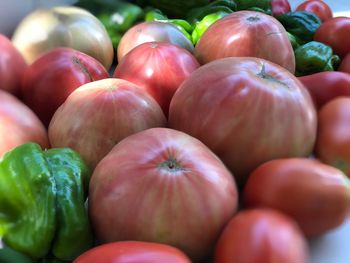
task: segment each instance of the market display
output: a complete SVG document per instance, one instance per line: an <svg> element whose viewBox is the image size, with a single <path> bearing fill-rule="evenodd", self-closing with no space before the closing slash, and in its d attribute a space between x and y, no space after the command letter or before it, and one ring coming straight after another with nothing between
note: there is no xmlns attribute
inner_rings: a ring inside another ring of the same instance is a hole
<svg viewBox="0 0 350 263"><path fill-rule="evenodd" d="M310 242L342 226L350 217L350 17L337 17L324 0L306 0L293 8L288 0L147 0L125 1L103 0L79 0L72 6L60 6L33 10L18 25L10 38L0 34L0 263L121 263L132 262L149 263L309 263L311 258Z"/></svg>

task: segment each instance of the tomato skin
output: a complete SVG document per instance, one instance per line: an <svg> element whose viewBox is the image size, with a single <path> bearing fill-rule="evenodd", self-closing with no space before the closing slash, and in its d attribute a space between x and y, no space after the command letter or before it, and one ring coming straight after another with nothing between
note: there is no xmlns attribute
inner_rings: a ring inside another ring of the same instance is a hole
<svg viewBox="0 0 350 263"><path fill-rule="evenodd" d="M5 35L0 34L0 89L8 92L18 97L21 83L21 79L27 67L27 65L23 57L19 51Z"/></svg>
<svg viewBox="0 0 350 263"><path fill-rule="evenodd" d="M187 50L173 44L162 42L148 42L139 45L134 48L124 56L122 60L118 64L113 75L114 77L124 79L133 82L145 90L158 102L167 117L170 102L173 95L182 82L190 75L190 73L200 66L194 56Z"/></svg>
<svg viewBox="0 0 350 263"><path fill-rule="evenodd" d="M337 70L343 72L349 73L350 75L350 53L348 53L342 60L340 65L339 66Z"/></svg>
<svg viewBox="0 0 350 263"><path fill-rule="evenodd" d="M147 242L137 241L121 241L119 242L114 242L101 245L93 248L87 251L74 260L73 263L97 263L95 262L112 263L138 262L147 263L191 263L190 259L180 250L174 247L164 244Z"/></svg>
<svg viewBox="0 0 350 263"><path fill-rule="evenodd" d="M244 203L245 207L267 207L278 210L287 214L297 222L306 236L311 237L320 235L342 224L349 214L350 208L350 182L343 172L318 160L305 158L286 158L284 159L277 159L267 162L260 166L252 172L248 180L243 193Z"/></svg>
<svg viewBox="0 0 350 263"><path fill-rule="evenodd" d="M337 97L342 96L350 96L350 74L342 72L334 71L328 71L326 72L321 72L309 75L303 76L298 78L304 85L307 89L311 95L315 104L316 108L319 109L325 104L331 100Z"/></svg>
<svg viewBox="0 0 350 263"><path fill-rule="evenodd" d="M243 184L250 172L262 163L275 158L298 156L308 156L312 153L316 136L317 115L310 95L297 78L287 70L266 60L255 58L247 58L232 57L216 60L202 66L196 70L186 79L175 93L170 104L169 113L169 127L183 131L199 139L220 157L233 173L238 183Z"/></svg>
<svg viewBox="0 0 350 263"><path fill-rule="evenodd" d="M311 12L315 14L319 17L322 22L324 22L332 18L333 18L333 13L331 9L328 4L321 0L307 0L301 3L296 7L296 11L307 11Z"/></svg>
<svg viewBox="0 0 350 263"><path fill-rule="evenodd" d="M129 81L111 78L90 82L79 87L70 94L64 102L54 114L50 122L48 129L48 135L52 147L69 147L77 151L81 156L89 167L93 170L102 158L120 141L131 134L154 127L162 127L166 125L166 118L157 102L144 90Z"/></svg>
<svg viewBox="0 0 350 263"><path fill-rule="evenodd" d="M234 216L228 223L224 229L217 243L215 253L215 263L273 263L277 262L290 263L304 263L309 262L309 255L306 240L296 223L290 218L276 210L268 209L250 209L248 210L243 210Z"/></svg>
<svg viewBox="0 0 350 263"><path fill-rule="evenodd" d="M344 57L346 54L350 53L350 37L349 39L350 31L350 17L335 17L330 19L323 23L321 25L316 31L314 36L314 40L324 43L332 47L334 53L340 56L340 57Z"/></svg>
<svg viewBox="0 0 350 263"><path fill-rule="evenodd" d="M291 8L290 4L288 0L271 0L271 2L272 12L273 16L277 16L286 13L291 12Z"/></svg>
<svg viewBox="0 0 350 263"><path fill-rule="evenodd" d="M60 47L47 52L41 56L27 68L23 75L20 95L23 101L37 114L47 128L53 115L57 109L76 88L86 83L101 79L108 78L108 73L102 64L92 57L79 51L70 48Z"/></svg>
<svg viewBox="0 0 350 263"><path fill-rule="evenodd" d="M349 134L350 126L350 97L341 97L333 100L328 103L321 108L318 115L318 133L315 148L315 153L322 161L340 169L350 178L350 132Z"/></svg>
<svg viewBox="0 0 350 263"><path fill-rule="evenodd" d="M97 239L101 242L107 243L112 241L133 240L139 240L169 244L181 249L195 262L205 259L213 250L217 239L225 225L236 212L238 204L238 195L235 182L232 175L219 158L210 151L203 143L187 134L167 128L152 128L129 136L118 143L98 164L92 175L89 186L89 212L91 223Z"/></svg>
<svg viewBox="0 0 350 263"><path fill-rule="evenodd" d="M31 142L37 143L44 149L50 147L47 131L42 123L37 116L32 110L16 97L6 91L0 89L0 157L8 151L24 143Z"/></svg>

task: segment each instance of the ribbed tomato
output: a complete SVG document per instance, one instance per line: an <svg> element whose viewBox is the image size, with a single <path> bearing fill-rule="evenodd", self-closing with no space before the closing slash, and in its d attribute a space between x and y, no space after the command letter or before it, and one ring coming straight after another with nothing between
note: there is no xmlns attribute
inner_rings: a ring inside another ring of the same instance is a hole
<svg viewBox="0 0 350 263"><path fill-rule="evenodd" d="M187 50L173 44L162 42L149 42L139 45L126 54L118 64L113 75L114 77L124 79L132 82L144 89L158 102L166 116L168 115L168 110L171 98L182 82L189 76L191 72L198 68L199 64L193 55Z"/></svg>
<svg viewBox="0 0 350 263"><path fill-rule="evenodd" d="M247 11L238 11L228 15L212 24L204 33L195 47L194 53L198 61L202 64L221 58L228 57L256 57L265 59L275 63L289 70L291 73L295 73L295 59L293 50L286 31L280 22L272 16L261 13L263 12Z"/></svg>
<svg viewBox="0 0 350 263"><path fill-rule="evenodd" d="M251 171L264 162L276 158L298 156L308 156L312 152L316 136L316 112L310 95L298 79L287 70L269 61L257 58L244 58L232 57L217 60L202 66L191 74L182 84L174 95L170 105L169 114L169 124L171 128L183 131L201 140L218 155L231 170L240 184L244 182Z"/></svg>
<svg viewBox="0 0 350 263"><path fill-rule="evenodd" d="M224 226L237 210L238 197L235 183L232 175L217 156L212 153L202 142L182 132L166 128L152 128L129 136L120 142L100 161L91 178L89 192L89 214L97 239L104 243L113 241L132 240L138 240L163 243L177 247L186 253L195 263L209 256L214 248L217 239Z"/></svg>

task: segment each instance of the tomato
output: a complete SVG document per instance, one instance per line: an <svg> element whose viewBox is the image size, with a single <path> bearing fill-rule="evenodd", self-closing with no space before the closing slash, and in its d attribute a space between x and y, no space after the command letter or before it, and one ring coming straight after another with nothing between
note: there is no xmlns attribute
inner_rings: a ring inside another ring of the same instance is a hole
<svg viewBox="0 0 350 263"><path fill-rule="evenodd" d="M61 47L67 47L75 49L92 57L99 61L108 70L112 64L114 53L112 42L104 26L96 17L86 10L73 6L57 6L50 8L35 9L20 21L15 30L12 37L12 43L16 46L23 56L28 64L33 63L38 57L54 48Z"/></svg>
<svg viewBox="0 0 350 263"><path fill-rule="evenodd" d="M151 96L134 84L124 80L116 79L104 79L86 84L79 87L69 95L65 101L55 113L50 123L48 130L50 141L53 147L70 147L76 150L84 159L92 170L97 164L113 147L117 143L129 135L152 127L160 127L166 125L166 119L160 107Z"/></svg>
<svg viewBox="0 0 350 263"><path fill-rule="evenodd" d="M321 72L309 75L303 76L298 78L305 86L310 93L317 109L319 109L325 104L331 100L337 97L342 96L350 96L350 74L342 72L333 71L328 71L326 72Z"/></svg>
<svg viewBox="0 0 350 263"><path fill-rule="evenodd" d="M132 49L137 46L143 43L156 41L159 42L165 42L173 44L181 47L187 50L192 53L194 48L192 42L178 29L173 25L169 23L159 22L154 21L152 22L143 22L135 25L128 30L122 37L118 46L117 52L118 62L121 61L122 57Z"/></svg>
<svg viewBox="0 0 350 263"><path fill-rule="evenodd" d="M350 17L335 17L330 19L323 23L321 25L316 31L314 36L314 40L324 43L332 47L334 53L342 57L350 53L350 37L349 39L350 31Z"/></svg>
<svg viewBox="0 0 350 263"><path fill-rule="evenodd" d="M279 65L294 73L295 69L295 59L293 50L286 31L282 25L273 17L260 12L248 11L239 11L228 15L212 24L204 33L195 47L194 55L201 64L204 64L217 59L227 57L256 57L266 59Z"/></svg>
<svg viewBox="0 0 350 263"><path fill-rule="evenodd" d="M117 66L113 75L115 77L131 81L144 89L152 95L154 99L158 102L166 115L168 115L168 110L171 98L182 82L189 76L191 72L198 68L199 64L193 55L185 49L179 47L173 44L162 42L147 42L136 47L123 57Z"/></svg>
<svg viewBox="0 0 350 263"><path fill-rule="evenodd" d="M330 7L325 1L321 0L306 0L301 3L296 7L296 11L307 11L315 14L319 17L322 22L324 22L332 18L333 18L333 13Z"/></svg>
<svg viewBox="0 0 350 263"><path fill-rule="evenodd" d="M342 60L340 65L339 66L337 70L343 72L349 73L350 75L350 53L348 53Z"/></svg>
<svg viewBox="0 0 350 263"><path fill-rule="evenodd" d="M342 224L350 213L350 182L342 171L331 166L322 163L318 160L303 158L287 158L285 159L277 159L264 163L252 172L248 180L243 193L243 199L246 207L267 207L281 211L293 218L300 226L304 234L308 237L318 236Z"/></svg>
<svg viewBox="0 0 350 263"><path fill-rule="evenodd" d="M27 65L24 59L21 54L12 43L5 35L0 34L0 90L4 90L18 97L21 83L21 79L25 70Z"/></svg>
<svg viewBox="0 0 350 263"><path fill-rule="evenodd" d="M15 147L28 142L34 142L39 144L44 149L50 146L48 141L47 132L44 126L34 112L21 101L17 98L6 91L0 90L0 158L5 153Z"/></svg>
<svg viewBox="0 0 350 263"><path fill-rule="evenodd" d="M232 57L217 60L202 66L189 76L175 93L171 102L169 112L169 126L187 133L197 138L203 142L221 158L234 175L239 184L243 184L251 171L264 162L278 157L307 156L311 154L316 137L316 124L317 116L310 95L296 77L287 70L271 62L257 58L244 58Z"/></svg>
<svg viewBox="0 0 350 263"><path fill-rule="evenodd" d="M44 54L27 68L23 75L21 91L21 98L38 116L47 127L54 113L57 109L65 100L71 92L83 84L100 79L108 78L108 73L101 63L86 54L70 48L56 48Z"/></svg>
<svg viewBox="0 0 350 263"><path fill-rule="evenodd" d="M124 263L128 262L157 263L190 263L190 260L183 252L176 248L168 245L156 243L137 241L121 241L119 242L114 242L97 246L84 253L72 262L75 263L94 263L98 262L109 263Z"/></svg>
<svg viewBox="0 0 350 263"><path fill-rule="evenodd" d="M335 99L334 99L326 104L320 109L318 117L318 133L315 150L316 155L324 162L340 169L350 177L350 133L348 132L350 129L350 97L340 97Z"/></svg>
<svg viewBox="0 0 350 263"><path fill-rule="evenodd" d="M89 192L89 213L92 225L97 239L104 243L113 241L132 240L138 240L152 242L159 242L177 247L183 251L195 262L205 259L212 252L216 241L223 227L237 210L238 199L236 186L232 175L219 158L215 155L200 141L182 132L166 128L152 128L129 136L117 144L98 164L91 177Z"/></svg>
<svg viewBox="0 0 350 263"><path fill-rule="evenodd" d="M275 16L277 16L286 13L291 12L291 7L289 1L290 0L271 0L272 15Z"/></svg>
<svg viewBox="0 0 350 263"><path fill-rule="evenodd" d="M224 229L217 243L215 253L215 263L274 263L278 262L289 263L305 263L309 262L309 254L306 240L296 223L290 218L276 210L268 209L252 209L250 210L243 210L234 216L228 223Z"/></svg>

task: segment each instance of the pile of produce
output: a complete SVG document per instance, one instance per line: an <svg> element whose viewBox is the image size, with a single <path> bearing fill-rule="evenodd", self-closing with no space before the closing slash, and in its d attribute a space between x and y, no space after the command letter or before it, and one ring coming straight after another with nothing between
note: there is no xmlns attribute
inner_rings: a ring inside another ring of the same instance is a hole
<svg viewBox="0 0 350 263"><path fill-rule="evenodd" d="M87 263L93 262L240 263L308 263L311 257L309 242L341 226L350 216L350 17L336 17L326 2L319 0L306 0L293 11L288 0L177 0L116 1L112 0L79 0L75 5L33 10L19 23L11 38L0 35L0 263L18 262L29 263L64 262Z"/></svg>

